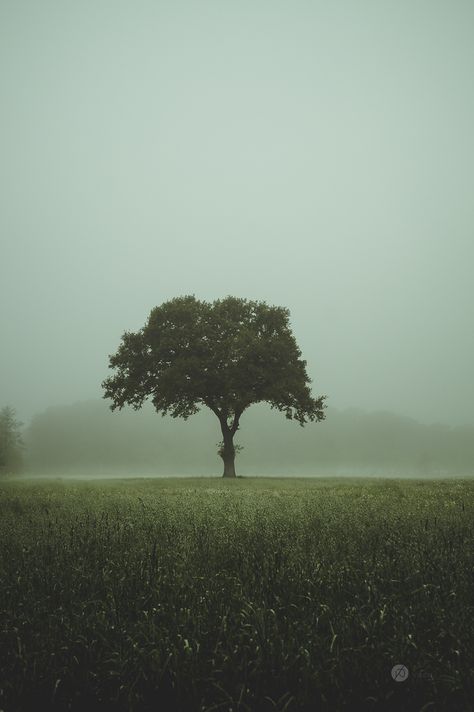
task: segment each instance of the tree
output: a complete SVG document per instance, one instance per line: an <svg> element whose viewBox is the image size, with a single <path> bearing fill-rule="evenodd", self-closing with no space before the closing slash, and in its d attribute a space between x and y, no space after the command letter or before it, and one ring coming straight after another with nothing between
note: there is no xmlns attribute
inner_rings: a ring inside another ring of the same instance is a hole
<svg viewBox="0 0 474 712"><path fill-rule="evenodd" d="M157 412L186 419L205 405L218 417L223 439L218 451L224 462L224 477L235 477L235 448L233 440L243 413L252 404L266 402L303 426L305 422L324 419L324 396L312 398L306 366L289 325L289 312L286 308L269 306L265 303L230 297L211 303L197 300L194 296L184 296L170 300L152 310L145 326L135 333L125 331L116 354L109 356L109 366L116 373L103 381L104 397L112 400L111 410L130 404L137 411L149 397Z"/></svg>
<svg viewBox="0 0 474 712"><path fill-rule="evenodd" d="M23 444L20 430L22 425L16 418L16 412L11 406L5 406L0 412L0 472L16 472L21 469L22 459L22 451Z"/></svg>

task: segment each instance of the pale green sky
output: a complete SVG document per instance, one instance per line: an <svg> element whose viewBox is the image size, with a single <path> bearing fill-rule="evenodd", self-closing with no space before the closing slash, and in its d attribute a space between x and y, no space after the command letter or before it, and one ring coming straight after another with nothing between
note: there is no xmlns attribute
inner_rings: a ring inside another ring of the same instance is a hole
<svg viewBox="0 0 474 712"><path fill-rule="evenodd" d="M100 382L107 372L107 355L117 348L122 331L142 327L152 307L174 296L193 293L199 298L213 299L231 294L287 306L317 394L326 393L332 406L392 410L427 422L474 423L474 303L472 279L474 251L474 3L454 0L230 2L0 0L0 295L1 301L0 406L10 402L24 419L47 406L101 396Z"/></svg>

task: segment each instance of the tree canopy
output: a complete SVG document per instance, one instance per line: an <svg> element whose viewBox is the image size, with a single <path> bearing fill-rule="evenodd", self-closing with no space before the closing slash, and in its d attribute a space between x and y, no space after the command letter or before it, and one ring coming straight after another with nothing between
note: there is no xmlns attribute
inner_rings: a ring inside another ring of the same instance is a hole
<svg viewBox="0 0 474 712"><path fill-rule="evenodd" d="M241 415L253 403L266 402L300 424L324 418L324 396L312 398L306 366L290 328L288 309L230 296L210 303L198 300L193 296L183 296L170 300L152 310L144 327L136 332L124 332L118 351L109 357L109 365L116 373L103 382L104 397L112 399L111 410L128 404L138 410L149 397L158 413L186 419L206 405L219 419L224 440L221 452L228 474L232 475L235 452L233 437L238 428Z"/></svg>

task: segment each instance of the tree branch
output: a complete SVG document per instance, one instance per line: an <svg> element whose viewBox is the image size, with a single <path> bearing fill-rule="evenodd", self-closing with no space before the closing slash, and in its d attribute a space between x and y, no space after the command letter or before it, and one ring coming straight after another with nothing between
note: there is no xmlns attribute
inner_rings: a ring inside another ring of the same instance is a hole
<svg viewBox="0 0 474 712"><path fill-rule="evenodd" d="M243 412L247 406L245 405L236 408L231 428L230 428L233 435L238 430L239 426L239 421L241 416Z"/></svg>
<svg viewBox="0 0 474 712"><path fill-rule="evenodd" d="M210 399L206 399L202 401L217 417L221 422L223 416L221 412L215 404Z"/></svg>

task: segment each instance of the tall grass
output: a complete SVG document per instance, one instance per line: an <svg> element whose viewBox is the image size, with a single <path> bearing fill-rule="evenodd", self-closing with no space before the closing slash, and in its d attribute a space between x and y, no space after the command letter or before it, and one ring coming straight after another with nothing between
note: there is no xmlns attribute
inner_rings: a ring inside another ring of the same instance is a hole
<svg viewBox="0 0 474 712"><path fill-rule="evenodd" d="M221 711L407 710L471 710L474 697L474 546L474 483L467 481L434 482L364 481L179 480L131 481L108 483L4 483L0 488L0 710L46 710ZM411 672L405 682L394 682L389 671L400 662Z"/></svg>

